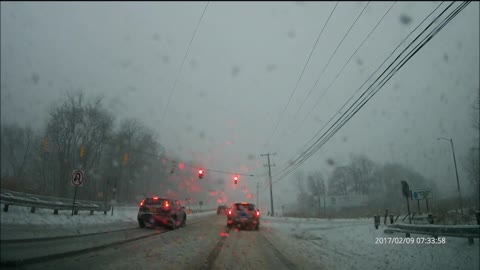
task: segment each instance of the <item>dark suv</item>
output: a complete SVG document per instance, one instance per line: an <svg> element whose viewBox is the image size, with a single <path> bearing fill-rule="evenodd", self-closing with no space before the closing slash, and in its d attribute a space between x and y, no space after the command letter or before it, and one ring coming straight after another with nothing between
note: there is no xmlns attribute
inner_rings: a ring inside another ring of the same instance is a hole
<svg viewBox="0 0 480 270"><path fill-rule="evenodd" d="M228 209L227 216L227 228L238 227L248 227L256 229L254 230L259 230L260 222L260 210L256 209L254 204L244 202L240 203L234 203L230 209Z"/></svg>
<svg viewBox="0 0 480 270"><path fill-rule="evenodd" d="M153 227L157 225L162 225L174 230L178 227L182 227L186 225L186 218L187 220L185 209L177 200L166 198L152 197L154 198L145 198L140 204L139 213L138 211L137 219L140 227L144 228L147 224Z"/></svg>
<svg viewBox="0 0 480 270"><path fill-rule="evenodd" d="M224 214L226 214L227 208L225 205L219 205L217 209L217 215Z"/></svg>

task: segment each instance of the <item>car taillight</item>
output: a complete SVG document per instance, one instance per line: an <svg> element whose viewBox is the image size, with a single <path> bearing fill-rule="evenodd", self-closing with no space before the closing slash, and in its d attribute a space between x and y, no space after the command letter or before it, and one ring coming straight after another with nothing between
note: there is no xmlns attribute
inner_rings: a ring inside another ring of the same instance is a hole
<svg viewBox="0 0 480 270"><path fill-rule="evenodd" d="M231 210L228 210L228 215L231 215L232 214Z"/></svg>
<svg viewBox="0 0 480 270"><path fill-rule="evenodd" d="M168 201L164 201L162 205L164 208L168 208L169 206L169 205Z"/></svg>
<svg viewBox="0 0 480 270"><path fill-rule="evenodd" d="M256 211L256 216L258 217L260 215L260 211Z"/></svg>
<svg viewBox="0 0 480 270"><path fill-rule="evenodd" d="M144 201L143 199L140 203L139 207L140 205L140 207L143 206L144 202Z"/></svg>

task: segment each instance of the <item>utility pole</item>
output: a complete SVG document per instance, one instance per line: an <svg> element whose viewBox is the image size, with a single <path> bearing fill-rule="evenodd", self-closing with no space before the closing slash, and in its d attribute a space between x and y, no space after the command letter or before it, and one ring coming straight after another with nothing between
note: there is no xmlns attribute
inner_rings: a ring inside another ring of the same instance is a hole
<svg viewBox="0 0 480 270"><path fill-rule="evenodd" d="M444 138L437 138L437 140L441 140L439 139L445 140L450 142L452 150L453 158L455 169L456 178L457 182L457 186L459 195L459 204L461 213L463 216L463 207L461 193L460 189L458 173L456 161L455 153L454 149L453 140L452 138L448 139Z"/></svg>
<svg viewBox="0 0 480 270"><path fill-rule="evenodd" d="M271 210L271 215L274 216L274 209L273 200L272 183L271 170L271 166L275 166L275 164L271 165L270 162L270 155L275 155L275 153L268 153L266 154L261 154L262 158L263 156L267 156L267 158L268 164L263 166L268 166L269 172L269 178L270 192Z"/></svg>
<svg viewBox="0 0 480 270"><path fill-rule="evenodd" d="M259 207L258 203L259 199L259 182L257 182L256 189L257 187L256 200L256 205L258 209Z"/></svg>
<svg viewBox="0 0 480 270"><path fill-rule="evenodd" d="M326 206L325 202L326 194L324 182L323 178L322 180L322 186L323 192L323 196L324 204L323 202L324 213L324 217L326 217Z"/></svg>

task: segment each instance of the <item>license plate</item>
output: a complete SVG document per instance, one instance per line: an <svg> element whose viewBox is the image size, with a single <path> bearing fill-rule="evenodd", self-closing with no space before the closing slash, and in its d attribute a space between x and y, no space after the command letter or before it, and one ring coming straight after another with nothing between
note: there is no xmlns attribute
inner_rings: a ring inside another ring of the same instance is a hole
<svg viewBox="0 0 480 270"><path fill-rule="evenodd" d="M245 213L241 213L240 216L243 217L247 217L247 214Z"/></svg>
<svg viewBox="0 0 480 270"><path fill-rule="evenodd" d="M150 207L149 211L150 209L150 212L156 212L156 208L154 207Z"/></svg>

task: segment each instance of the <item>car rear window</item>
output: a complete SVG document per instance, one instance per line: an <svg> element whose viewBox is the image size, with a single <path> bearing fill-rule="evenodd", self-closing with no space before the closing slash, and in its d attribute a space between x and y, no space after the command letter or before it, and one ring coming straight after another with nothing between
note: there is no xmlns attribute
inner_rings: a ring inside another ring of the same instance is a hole
<svg viewBox="0 0 480 270"><path fill-rule="evenodd" d="M165 200L169 201L170 204L170 200L165 198L159 198L156 200L155 200L152 198L146 198L144 202L144 205L162 205L162 204Z"/></svg>
<svg viewBox="0 0 480 270"><path fill-rule="evenodd" d="M255 210L255 205L253 204L248 204L236 203L235 205L236 209L241 210L246 210L251 211Z"/></svg>

